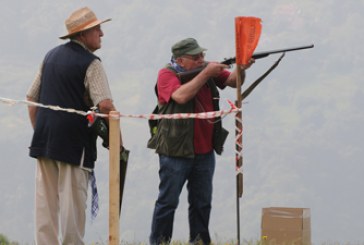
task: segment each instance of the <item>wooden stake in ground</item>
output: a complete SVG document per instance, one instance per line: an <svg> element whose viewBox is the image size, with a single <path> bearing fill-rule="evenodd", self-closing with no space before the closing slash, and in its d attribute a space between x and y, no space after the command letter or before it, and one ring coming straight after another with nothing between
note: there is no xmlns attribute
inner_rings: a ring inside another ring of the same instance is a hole
<svg viewBox="0 0 364 245"><path fill-rule="evenodd" d="M110 164L109 169L109 245L119 245L120 241L119 230L120 226L119 215L120 181L120 147L121 143L120 130L120 113L116 111L111 111L109 114L109 160Z"/></svg>

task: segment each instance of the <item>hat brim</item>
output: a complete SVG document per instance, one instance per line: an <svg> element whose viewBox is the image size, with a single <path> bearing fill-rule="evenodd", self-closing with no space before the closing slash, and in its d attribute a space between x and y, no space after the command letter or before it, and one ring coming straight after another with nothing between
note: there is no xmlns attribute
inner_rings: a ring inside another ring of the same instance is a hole
<svg viewBox="0 0 364 245"><path fill-rule="evenodd" d="M190 55L196 55L201 53L207 50L207 49L200 47L198 47L196 48L185 53L185 54Z"/></svg>
<svg viewBox="0 0 364 245"><path fill-rule="evenodd" d="M92 28L103 23L111 21L111 18L104 20L97 20L87 25L81 29L77 30L74 31L67 34L58 38L62 39L66 39L78 33Z"/></svg>

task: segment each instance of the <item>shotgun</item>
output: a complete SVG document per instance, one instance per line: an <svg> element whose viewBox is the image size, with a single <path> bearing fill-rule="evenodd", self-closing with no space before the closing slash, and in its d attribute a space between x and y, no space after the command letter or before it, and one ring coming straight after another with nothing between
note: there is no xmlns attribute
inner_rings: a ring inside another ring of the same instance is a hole
<svg viewBox="0 0 364 245"><path fill-rule="evenodd" d="M291 51L295 51L305 49L313 48L315 46L312 44L310 45L302 46L284 49L280 49L268 51L258 52L254 53L252 56L253 59L259 59L267 57L272 54L289 52ZM203 67L197 68L189 71L176 73L179 79L180 79L182 83L188 82L192 79L198 74L205 68L205 66ZM231 57L233 58L226 59L223 61L219 63L223 64L228 65L230 66L236 63L236 57Z"/></svg>

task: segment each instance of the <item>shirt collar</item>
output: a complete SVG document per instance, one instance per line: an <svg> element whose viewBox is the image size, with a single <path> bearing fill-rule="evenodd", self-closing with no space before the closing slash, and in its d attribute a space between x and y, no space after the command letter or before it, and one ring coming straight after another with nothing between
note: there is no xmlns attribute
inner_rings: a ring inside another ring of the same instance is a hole
<svg viewBox="0 0 364 245"><path fill-rule="evenodd" d="M78 44L83 47L83 48L91 53L92 53L91 50L88 49L85 44L75 39L72 39L71 41Z"/></svg>

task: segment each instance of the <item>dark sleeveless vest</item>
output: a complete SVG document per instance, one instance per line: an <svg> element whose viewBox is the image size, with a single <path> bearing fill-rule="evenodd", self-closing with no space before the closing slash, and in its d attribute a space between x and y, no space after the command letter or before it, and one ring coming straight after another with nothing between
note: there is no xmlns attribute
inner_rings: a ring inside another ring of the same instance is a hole
<svg viewBox="0 0 364 245"><path fill-rule="evenodd" d="M176 157L187 157L191 158L195 156L193 143L194 131L194 119L184 119L178 120L162 119L157 122L157 128L154 133L151 127L151 136L152 136L148 142L148 148L155 149L156 153ZM154 113L163 114L186 113L194 113L194 101L193 99L184 104L179 104L171 100L168 104L162 105L158 105L158 109L155 109ZM223 145L229 132L223 128L221 122L221 118L214 118L213 139L213 147L216 153L220 155L223 150ZM213 98L219 98L219 92L213 79L209 79L207 82ZM219 111L219 100L217 99L212 100L214 111ZM165 68L167 68L176 73L177 73L170 65ZM150 121L149 123L150 127L156 124Z"/></svg>
<svg viewBox="0 0 364 245"><path fill-rule="evenodd" d="M44 157L54 160L65 162L74 165L80 165L92 169L97 156L96 145L96 137L87 126L87 118L73 113L63 112L42 108L38 108L34 133L30 148L30 156L35 158ZM94 55L75 42L68 42L49 51L44 60L41 78L41 82L39 102L46 105L57 105L63 108L72 108L78 110L86 111L90 108L85 103L85 90L84 81L87 69L92 61L98 57Z"/></svg>

